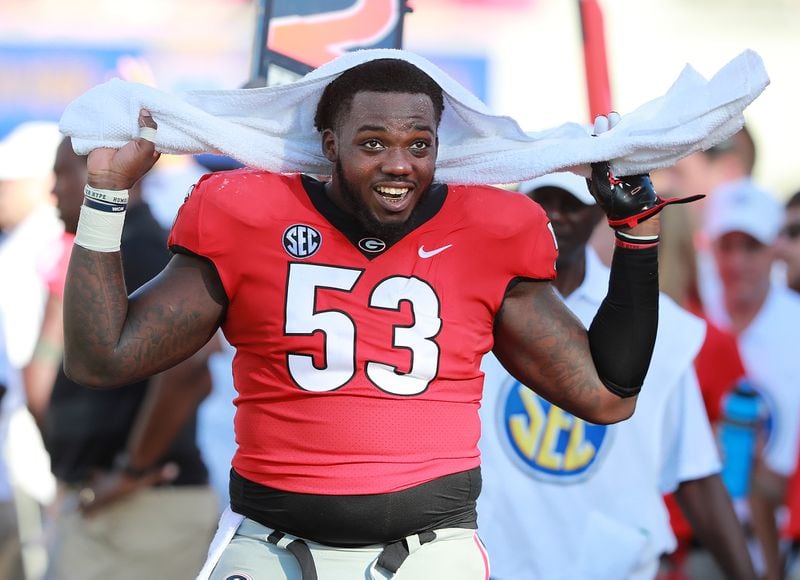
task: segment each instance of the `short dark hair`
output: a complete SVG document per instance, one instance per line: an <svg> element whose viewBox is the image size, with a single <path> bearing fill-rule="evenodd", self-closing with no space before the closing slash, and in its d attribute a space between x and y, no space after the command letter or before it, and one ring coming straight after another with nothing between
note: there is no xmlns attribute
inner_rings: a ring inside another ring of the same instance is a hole
<svg viewBox="0 0 800 580"><path fill-rule="evenodd" d="M739 160L743 169L747 175L751 175L753 171L756 161L756 146L752 135L747 126L743 126L742 129L730 137L706 150L705 153L709 158L714 159L726 154L734 154Z"/></svg>
<svg viewBox="0 0 800 580"><path fill-rule="evenodd" d="M429 96L433 104L437 127L445 104L441 87L427 74L407 61L396 59L376 59L356 66L345 71L327 85L317 106L314 122L317 130L321 132L327 129L335 129L341 118L343 112L348 111L356 94L360 92L369 91L387 93L424 94Z"/></svg>

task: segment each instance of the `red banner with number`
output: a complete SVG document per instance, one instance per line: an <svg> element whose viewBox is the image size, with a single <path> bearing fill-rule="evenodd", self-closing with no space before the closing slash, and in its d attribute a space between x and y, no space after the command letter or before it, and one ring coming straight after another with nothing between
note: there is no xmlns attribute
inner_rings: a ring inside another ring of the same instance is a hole
<svg viewBox="0 0 800 580"><path fill-rule="evenodd" d="M404 0L262 0L259 31L256 40L256 52L254 60L254 77L265 79L270 85L281 81L280 74L288 75L286 80L291 80L291 75L301 75L348 51L361 48L400 48L402 44L402 28L403 18L408 9Z"/></svg>

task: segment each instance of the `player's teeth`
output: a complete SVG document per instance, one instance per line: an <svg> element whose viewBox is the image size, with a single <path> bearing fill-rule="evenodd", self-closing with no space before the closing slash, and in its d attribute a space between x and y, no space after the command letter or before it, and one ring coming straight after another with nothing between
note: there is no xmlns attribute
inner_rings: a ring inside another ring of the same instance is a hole
<svg viewBox="0 0 800 580"><path fill-rule="evenodd" d="M376 190L383 195L395 197L400 197L407 193L410 190L407 188L380 187Z"/></svg>

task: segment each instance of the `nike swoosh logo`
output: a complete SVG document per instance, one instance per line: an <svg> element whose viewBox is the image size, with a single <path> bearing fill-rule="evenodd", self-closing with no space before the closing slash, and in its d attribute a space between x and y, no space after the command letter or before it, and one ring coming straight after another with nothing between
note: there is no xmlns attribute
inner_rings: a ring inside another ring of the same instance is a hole
<svg viewBox="0 0 800 580"><path fill-rule="evenodd" d="M452 243L447 245L430 251L425 251L424 246L420 246L418 250L418 254L420 258L429 258L434 256L444 251L452 246Z"/></svg>

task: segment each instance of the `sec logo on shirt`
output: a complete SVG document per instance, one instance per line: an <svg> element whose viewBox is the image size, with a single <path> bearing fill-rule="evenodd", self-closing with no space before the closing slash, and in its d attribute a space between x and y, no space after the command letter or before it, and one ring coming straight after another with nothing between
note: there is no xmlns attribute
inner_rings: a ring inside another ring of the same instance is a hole
<svg viewBox="0 0 800 580"><path fill-rule="evenodd" d="M518 467L537 479L561 484L581 481L587 478L602 460L604 453L610 446L613 430L607 426L588 423L551 404L517 381L510 381L507 387L500 391L499 420L505 446Z"/></svg>

